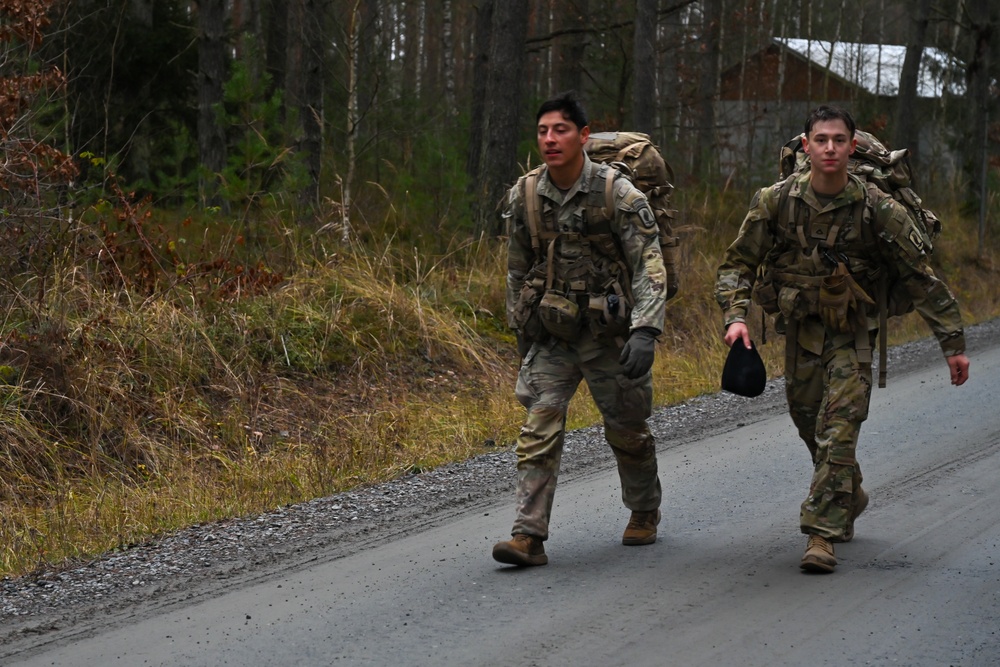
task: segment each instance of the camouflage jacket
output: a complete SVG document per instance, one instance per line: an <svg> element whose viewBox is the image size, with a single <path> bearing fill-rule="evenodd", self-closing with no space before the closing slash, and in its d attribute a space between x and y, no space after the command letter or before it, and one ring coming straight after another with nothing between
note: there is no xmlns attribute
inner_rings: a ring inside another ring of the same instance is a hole
<svg viewBox="0 0 1000 667"><path fill-rule="evenodd" d="M839 221L839 231L833 249L838 256L846 260L851 273L869 294L873 294L873 277L890 262L912 298L916 310L928 324L946 356L964 353L965 341L958 303L946 284L937 277L929 265L926 250L905 208L875 188L866 186L854 176L850 177L847 187L824 207L811 189L809 172L794 176L785 206L779 205L783 181L762 189L755 194L735 241L730 245L718 270L715 291L716 299L723 311L725 325L745 321L759 269L795 282L793 276L819 276L832 274L833 264L802 253L802 238L812 239L813 245ZM800 319L799 340L807 348L821 348L824 332L818 316L806 315ZM809 229L790 229L795 226L791 205L805 208ZM877 328L877 307L868 307L869 328Z"/></svg>
<svg viewBox="0 0 1000 667"><path fill-rule="evenodd" d="M658 228L645 196L626 178L616 173L613 202L606 203L612 214L609 226L621 261L616 262L600 252L600 248L577 237L595 233L588 226L588 198L592 211L593 198L604 194L597 187L604 180L596 178L601 165L590 160L585 154L583 170L577 181L565 195L550 182L546 168L542 167L536 184L544 229L569 233L558 238L554 250L554 264L558 287L567 287L571 281L586 283L586 291L593 293L603 291L610 277L627 282L634 300L631 312L630 330L647 326L662 333L664 322L666 272L658 239ZM508 192L503 213L509 238L506 285L507 322L514 328L513 310L525 281L546 257L547 248L534 249L526 214L524 176ZM621 275L620 267L627 267L627 275ZM585 269L586 275L578 274Z"/></svg>

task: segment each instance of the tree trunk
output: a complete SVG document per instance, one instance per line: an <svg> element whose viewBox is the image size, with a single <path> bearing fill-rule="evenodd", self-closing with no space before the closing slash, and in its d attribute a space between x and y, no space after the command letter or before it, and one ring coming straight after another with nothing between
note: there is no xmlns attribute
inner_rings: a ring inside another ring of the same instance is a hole
<svg viewBox="0 0 1000 667"><path fill-rule="evenodd" d="M633 59L634 65L633 98L633 129L652 135L654 134L656 113L656 69L655 46L657 24L658 0L636 0L636 13L634 29Z"/></svg>
<svg viewBox="0 0 1000 667"><path fill-rule="evenodd" d="M470 194L477 193L481 177L481 158L485 135L486 99L492 37L492 19L495 4L494 0L479 0L476 10L472 94L470 128L466 167Z"/></svg>
<svg viewBox="0 0 1000 667"><path fill-rule="evenodd" d="M262 0L267 9L268 19L266 26L266 61L265 68L271 79L269 93L285 90L285 76L287 64L287 40L289 3L284 0ZM281 111L282 121L285 117L284 107Z"/></svg>
<svg viewBox="0 0 1000 667"><path fill-rule="evenodd" d="M590 9L588 0L558 0L553 8L554 29L556 33L566 31L566 33L555 37L553 43L555 91L550 91L546 97L558 91L581 90L583 82L583 69L582 65L587 46L588 34L584 29L589 22Z"/></svg>
<svg viewBox="0 0 1000 667"><path fill-rule="evenodd" d="M978 203L979 215L979 232L981 245L985 236L989 156L989 121L991 114L991 81L994 76L993 52L996 26L989 0L968 0L966 4L966 14L970 27L972 51L967 68L967 106L970 116L969 133L966 137L966 171L969 176L968 201Z"/></svg>
<svg viewBox="0 0 1000 667"><path fill-rule="evenodd" d="M691 9L683 8L669 13L661 23L661 31L660 42L663 46L659 72L659 92L658 107L661 114L661 147L677 161L674 149L679 142L682 108L680 101L680 86L679 77L681 50L680 46L684 16Z"/></svg>
<svg viewBox="0 0 1000 667"><path fill-rule="evenodd" d="M720 38L722 11L722 0L706 0L703 4L703 24L702 22L700 89L698 96L698 122L697 143L694 154L693 172L696 176L704 178L710 174L715 162L712 158L716 151L715 110L719 82L720 62Z"/></svg>
<svg viewBox="0 0 1000 667"><path fill-rule="evenodd" d="M299 104L298 113L302 137L299 143L299 151L304 157L309 179L300 195L300 203L307 209L315 210L319 203L323 146L324 108L323 62L328 0L305 0L304 7L306 19L302 25L302 96Z"/></svg>
<svg viewBox="0 0 1000 667"><path fill-rule="evenodd" d="M968 0L966 4L967 14L970 25L970 41L972 45L971 57L967 60L967 102L966 107L969 111L966 159L966 168L970 178L969 200L979 201L984 174L981 167L984 163L983 155L987 148L984 139L988 134L987 123L990 95L990 59L992 28L989 19L989 0Z"/></svg>
<svg viewBox="0 0 1000 667"><path fill-rule="evenodd" d="M455 48L453 38L453 13L451 0L443 0L442 33L442 61L444 84L444 96L448 115L455 118L458 114L455 92Z"/></svg>
<svg viewBox="0 0 1000 667"><path fill-rule="evenodd" d="M528 0L506 0L494 6L490 61L492 65L487 86L483 149L480 160L481 183L478 189L476 220L476 232L497 237L501 232L498 204L516 176L517 164L517 146L519 142L522 117L522 84L524 80L525 44L528 21Z"/></svg>
<svg viewBox="0 0 1000 667"><path fill-rule="evenodd" d="M346 134L347 172L341 183L342 191L341 195L342 227L341 241L346 244L350 240L351 228L350 215L351 211L352 185L356 169L356 141L358 117L358 58L360 50L359 31L360 33L358 1L356 1L350 15L347 35L348 47L348 87L347 130Z"/></svg>
<svg viewBox="0 0 1000 667"><path fill-rule="evenodd" d="M226 150L225 135L216 118L216 106L222 103L226 71L225 0L202 0L198 7L199 42L198 103L198 138L200 163L210 175L201 178L200 195L205 206L225 205L218 192L216 175L222 171L226 163Z"/></svg>
<svg viewBox="0 0 1000 667"><path fill-rule="evenodd" d="M306 13L306 4L309 0L288 0L287 5L286 41L284 77L284 105L286 113L286 118L294 118L298 113L299 108L304 99L305 52L304 31L304 24L311 19Z"/></svg>
<svg viewBox="0 0 1000 667"><path fill-rule="evenodd" d="M929 19L930 0L918 0L912 5L911 32L900 76L897 101L895 130L893 134L893 148L899 149L908 148L911 152L911 162L919 173L919 123L917 106L918 98L918 84L920 64L925 44Z"/></svg>
<svg viewBox="0 0 1000 667"><path fill-rule="evenodd" d="M403 39L402 72L402 91L404 103L410 103L418 96L420 89L419 47L420 31L420 0L407 0L403 5L403 17L401 35Z"/></svg>
<svg viewBox="0 0 1000 667"><path fill-rule="evenodd" d="M152 149L150 143L149 128L147 122L135 128L129 151L129 163L131 167L130 171L134 177L146 182L151 182L151 171ZM154 22L152 4L150 0L131 0L131 17L138 24L151 29ZM151 81L147 79L141 82L138 93L139 99L147 100L151 98Z"/></svg>

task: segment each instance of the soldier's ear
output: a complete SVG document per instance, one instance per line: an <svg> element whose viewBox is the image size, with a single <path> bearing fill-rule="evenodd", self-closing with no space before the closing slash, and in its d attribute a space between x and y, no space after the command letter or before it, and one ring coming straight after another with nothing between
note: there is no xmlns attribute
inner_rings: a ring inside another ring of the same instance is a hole
<svg viewBox="0 0 1000 667"><path fill-rule="evenodd" d="M588 139L590 134L590 130L589 126L585 126L580 130L581 144L585 144Z"/></svg>

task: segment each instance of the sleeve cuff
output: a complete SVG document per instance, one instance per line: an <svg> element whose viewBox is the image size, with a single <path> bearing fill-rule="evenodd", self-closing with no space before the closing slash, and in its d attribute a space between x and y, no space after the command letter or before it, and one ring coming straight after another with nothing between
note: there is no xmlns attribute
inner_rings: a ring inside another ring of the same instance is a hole
<svg viewBox="0 0 1000 667"><path fill-rule="evenodd" d="M945 357L950 357L965 353L966 347L964 333L961 332L956 335L947 339L940 344Z"/></svg>

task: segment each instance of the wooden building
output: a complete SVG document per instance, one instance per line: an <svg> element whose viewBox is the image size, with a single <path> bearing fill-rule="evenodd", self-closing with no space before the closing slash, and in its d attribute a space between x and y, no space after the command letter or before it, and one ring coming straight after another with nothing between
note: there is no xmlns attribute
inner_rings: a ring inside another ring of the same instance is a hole
<svg viewBox="0 0 1000 667"><path fill-rule="evenodd" d="M723 72L717 113L721 173L728 181L745 186L757 187L774 181L777 175L779 150L783 144L803 131L803 123L810 110L823 103L845 107L854 115L860 128L872 132L889 144L891 129L887 127L893 112L905 50L903 46L865 44L782 38L775 38L770 45ZM950 141L944 125L936 120L941 114L941 98L944 91L960 95L963 89L962 71L959 64L939 50L928 48L923 53L917 93L921 107L922 140L919 148L924 164L931 165L935 173L926 175L926 179L949 178L957 171L957 157L949 147Z"/></svg>

